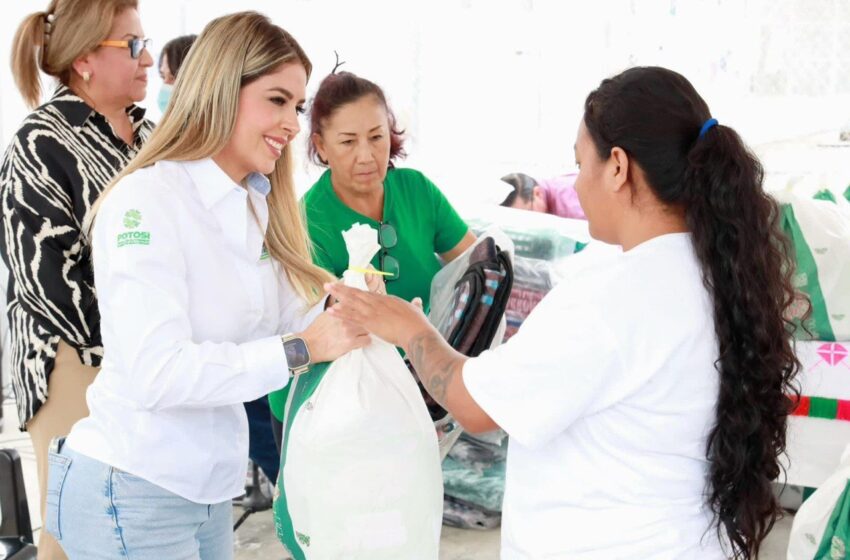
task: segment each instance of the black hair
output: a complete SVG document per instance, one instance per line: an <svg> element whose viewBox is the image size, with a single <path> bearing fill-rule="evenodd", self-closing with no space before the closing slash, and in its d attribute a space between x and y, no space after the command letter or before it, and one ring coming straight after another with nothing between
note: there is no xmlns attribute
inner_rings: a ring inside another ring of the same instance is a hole
<svg viewBox="0 0 850 560"><path fill-rule="evenodd" d="M176 78L180 68L184 60L198 35L191 34L175 38L169 41L163 46L158 62L158 69L161 65L163 56L167 56L167 64L172 76Z"/></svg>
<svg viewBox="0 0 850 560"><path fill-rule="evenodd" d="M688 81L678 73L660 67L638 67L606 80L587 97L583 121L600 157L606 161L616 145L644 172L649 187L661 202L683 212L701 268L704 283L712 298L715 332L720 351L715 363L720 382L715 422L708 437L706 453L710 464L707 497L720 538L729 542L735 559L756 559L761 543L781 513L771 483L783 472L779 459L786 446L786 422L792 406L789 395L800 395L792 381L800 367L791 340L794 328L785 313L798 296L792 286L793 268L789 242L779 229L779 206L763 189L763 167L734 130L720 123L699 136L703 124L711 117L708 106Z"/></svg>
<svg viewBox="0 0 850 560"><path fill-rule="evenodd" d="M533 190L537 183L533 177L523 173L511 173L501 178L501 180L511 185L515 189L505 199L501 204L501 206L509 207L513 206L517 198L527 203L531 201L533 197Z"/></svg>

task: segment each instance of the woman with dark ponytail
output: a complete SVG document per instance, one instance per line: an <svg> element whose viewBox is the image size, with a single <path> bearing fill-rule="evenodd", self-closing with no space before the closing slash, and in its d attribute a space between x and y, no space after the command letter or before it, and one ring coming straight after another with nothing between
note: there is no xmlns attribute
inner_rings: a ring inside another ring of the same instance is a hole
<svg viewBox="0 0 850 560"><path fill-rule="evenodd" d="M662 68L635 68L604 82L586 100L583 133L589 136L600 160L611 160L616 149L624 162L630 162L658 202L684 222L711 301L718 352L715 364L720 383L717 405L717 418L705 442L709 468L707 497L721 537L728 537L734 558L756 558L760 543L774 525L780 510L770 485L780 474L779 455L784 451L790 394L795 393L791 381L799 367L790 341L791 323L785 319L785 311L795 299L786 241L779 232L777 204L762 188L763 169L735 131L712 119L707 104L683 76Z"/></svg>
<svg viewBox="0 0 850 560"><path fill-rule="evenodd" d="M623 248L615 254L587 252L571 258L571 273L541 302L510 342L471 360L454 352L416 309L398 299L355 291L336 285L326 287L339 300L332 312L405 349L428 391L469 430L479 432L501 427L511 435L504 506L502 558L754 559L780 512L770 484L781 474L779 459L784 450L792 380L798 369L785 312L794 299L787 245L777 226L777 205L762 189L762 168L734 131L713 119L706 104L683 76L664 68L633 68L605 81L588 96L575 147L580 173L575 186L594 238Z"/></svg>

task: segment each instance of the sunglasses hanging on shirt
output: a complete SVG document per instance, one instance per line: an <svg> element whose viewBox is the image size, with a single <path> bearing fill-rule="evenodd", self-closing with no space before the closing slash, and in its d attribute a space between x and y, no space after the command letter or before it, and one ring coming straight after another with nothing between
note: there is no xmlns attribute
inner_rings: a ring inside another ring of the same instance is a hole
<svg viewBox="0 0 850 560"><path fill-rule="evenodd" d="M388 253L388 250L396 247L398 240L397 232L391 224L384 222L380 224L378 239L382 249L379 259L380 270L389 274L384 277L385 282L390 282L398 279L400 275L400 265L397 259Z"/></svg>

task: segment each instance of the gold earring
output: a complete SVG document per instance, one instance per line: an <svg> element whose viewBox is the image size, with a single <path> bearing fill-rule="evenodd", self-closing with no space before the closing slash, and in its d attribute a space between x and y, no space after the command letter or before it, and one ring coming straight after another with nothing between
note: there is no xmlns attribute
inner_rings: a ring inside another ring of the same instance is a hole
<svg viewBox="0 0 850 560"><path fill-rule="evenodd" d="M83 73L82 71L82 77L84 81L84 82L88 83L90 79L91 76L89 72L88 71L84 71Z"/></svg>

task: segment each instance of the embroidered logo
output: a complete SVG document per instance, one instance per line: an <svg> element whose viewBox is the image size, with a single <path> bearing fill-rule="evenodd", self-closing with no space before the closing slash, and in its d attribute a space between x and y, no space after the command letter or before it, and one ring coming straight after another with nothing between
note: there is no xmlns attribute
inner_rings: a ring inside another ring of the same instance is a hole
<svg viewBox="0 0 850 560"><path fill-rule="evenodd" d="M270 255L267 248L265 244L264 243L262 249L261 253L260 258L261 261L266 260L270 258Z"/></svg>
<svg viewBox="0 0 850 560"><path fill-rule="evenodd" d="M139 226L141 222L142 216L140 211L133 209L126 211L124 216L123 223L125 227L129 229L133 229Z"/></svg>
<svg viewBox="0 0 850 560"><path fill-rule="evenodd" d="M150 245L150 232L142 231L128 231L117 235L117 247L121 247L129 245ZM140 211L135 209L130 209L124 214L123 221L123 225L128 229L133 230L141 224L142 219L142 215Z"/></svg>
<svg viewBox="0 0 850 560"><path fill-rule="evenodd" d="M150 232L135 231L123 232L117 236L117 247L121 247L129 245L150 245Z"/></svg>

